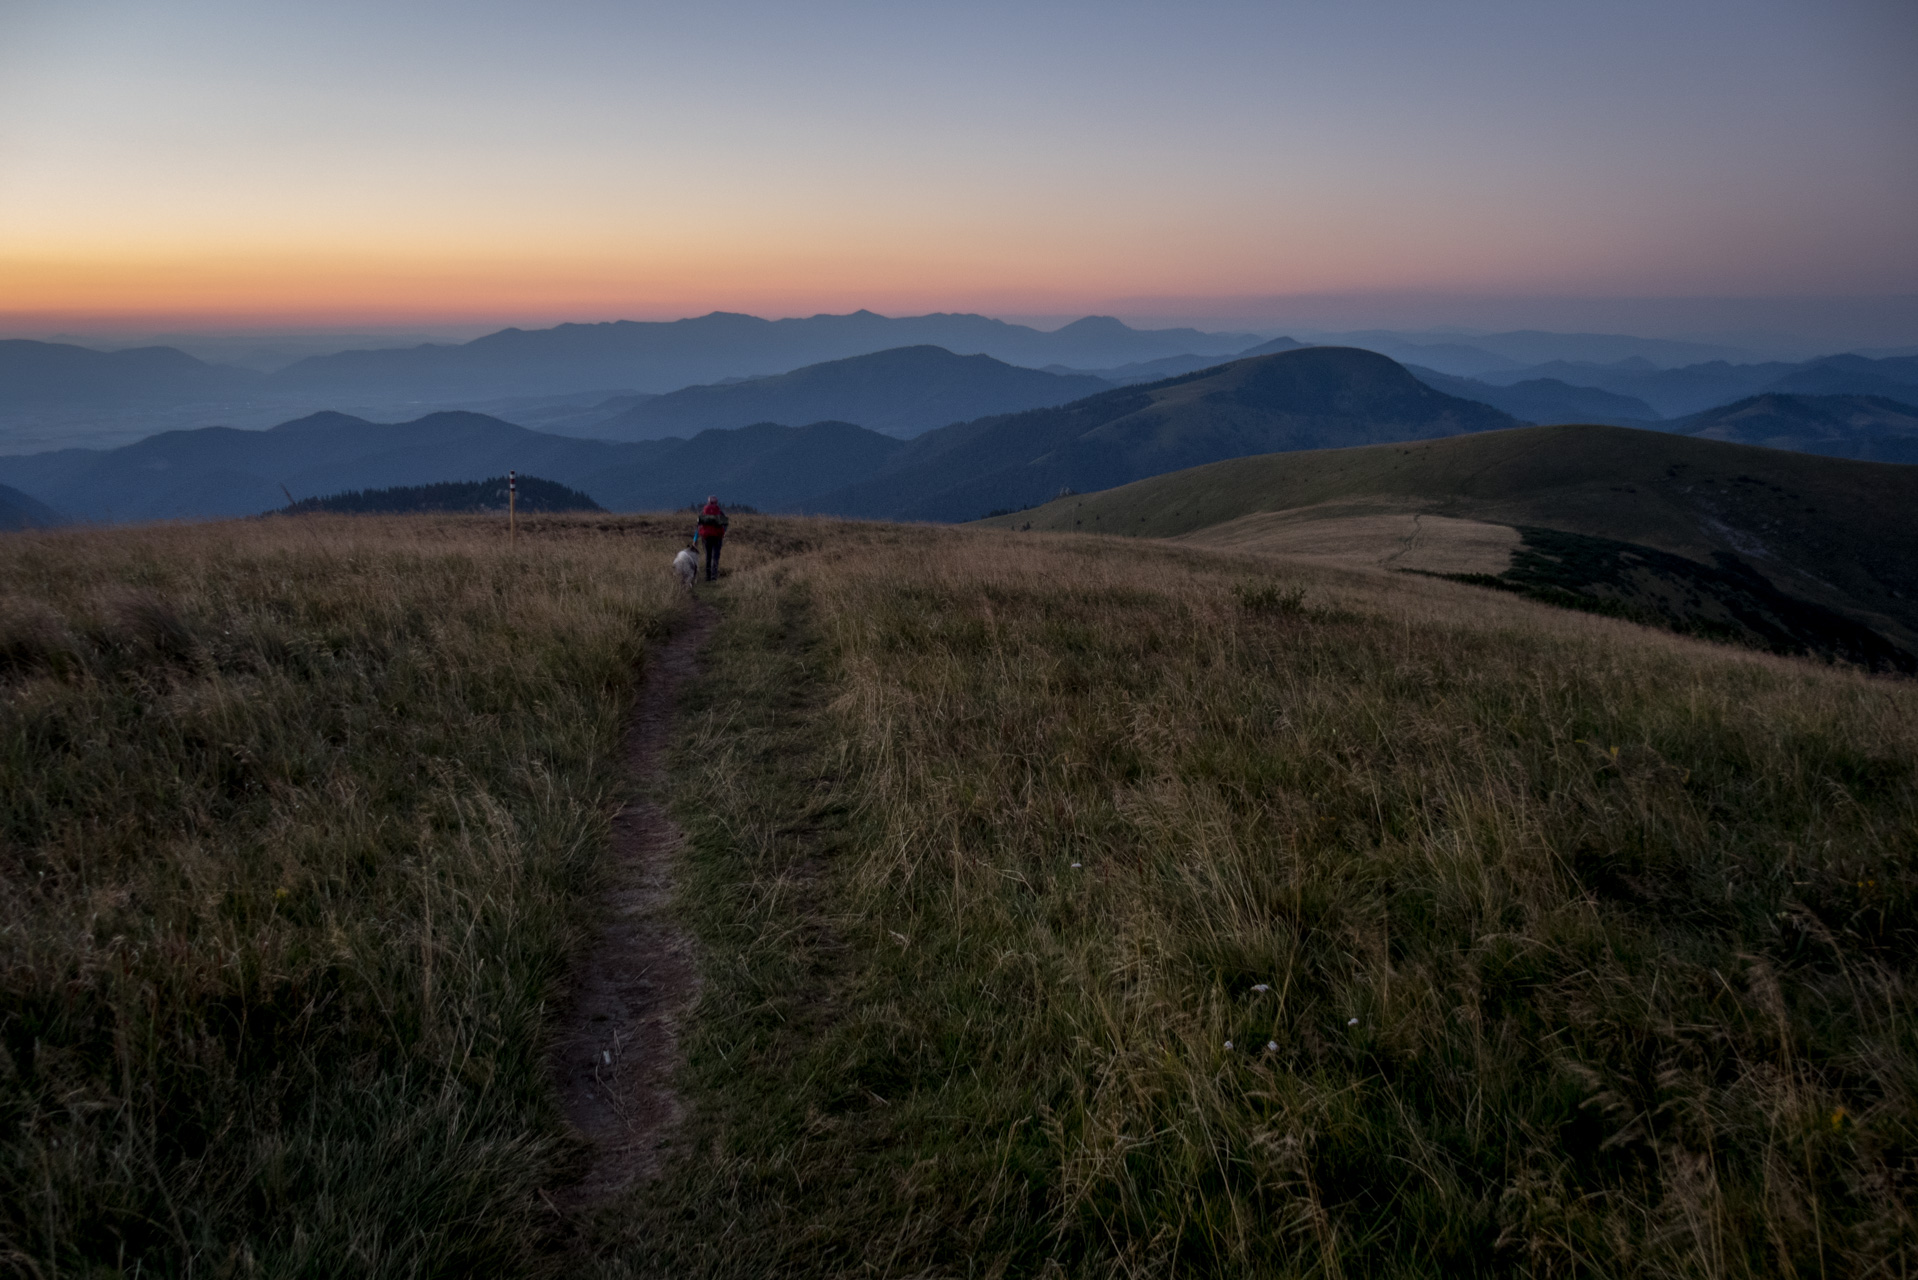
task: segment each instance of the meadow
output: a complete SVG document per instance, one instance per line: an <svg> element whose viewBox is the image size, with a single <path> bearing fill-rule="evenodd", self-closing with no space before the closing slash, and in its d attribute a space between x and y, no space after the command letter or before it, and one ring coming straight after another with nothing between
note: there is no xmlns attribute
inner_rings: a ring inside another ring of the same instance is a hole
<svg viewBox="0 0 1918 1280"><path fill-rule="evenodd" d="M685 606L660 569L680 530L642 519L528 521L513 547L497 519L300 517L208 525L8 535L0 549L0 1274L445 1275L525 1271L548 1249L552 1217L540 1198L573 1164L544 1074L543 1036L570 952L589 925L598 856L623 784L609 762L646 648Z"/></svg>
<svg viewBox="0 0 1918 1280"><path fill-rule="evenodd" d="M735 580L685 747L680 814L693 836L687 906L709 956L687 1070L697 1107L688 1155L665 1185L625 1210L606 1275L1903 1276L1918 1257L1912 996L1918 814L1918 684L1678 637L1431 580L1119 539L878 530Z"/></svg>
<svg viewBox="0 0 1918 1280"><path fill-rule="evenodd" d="M547 1199L582 1167L544 1075L545 1040L594 910L608 817L625 791L612 752L648 646L683 616L663 566L679 526L636 517L546 517L510 547L485 519L333 517L15 536L0 541L0 1269L25 1275L1190 1276L1904 1276L1918 1258L1918 1052L1912 1015L1918 847L1918 683L1677 636L1437 579L1146 540L754 518L729 539L719 627L683 709L667 798L689 837L678 886L703 978L684 1030L686 1125L661 1181L572 1224Z"/></svg>

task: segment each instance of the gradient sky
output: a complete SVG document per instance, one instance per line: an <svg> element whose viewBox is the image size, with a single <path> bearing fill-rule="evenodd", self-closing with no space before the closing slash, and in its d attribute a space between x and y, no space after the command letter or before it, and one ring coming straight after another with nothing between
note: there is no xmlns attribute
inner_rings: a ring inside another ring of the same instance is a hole
<svg viewBox="0 0 1918 1280"><path fill-rule="evenodd" d="M0 319L18 324L306 324L664 318L721 308L773 315L852 310L1234 317L1281 316L1288 298L1848 298L1918 294L1918 10L1913 0L1352 0L1297 3L609 3L0 0Z"/></svg>

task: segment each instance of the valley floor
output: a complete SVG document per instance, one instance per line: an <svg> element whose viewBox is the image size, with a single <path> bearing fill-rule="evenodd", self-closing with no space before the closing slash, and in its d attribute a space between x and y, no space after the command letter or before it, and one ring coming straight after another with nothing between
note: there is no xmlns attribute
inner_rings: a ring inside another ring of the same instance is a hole
<svg viewBox="0 0 1918 1280"><path fill-rule="evenodd" d="M683 704L663 796L688 836L677 889L702 976L683 1039L686 1118L659 1180L569 1223L547 1207L587 1165L566 1134L539 1057L595 904L608 821L625 793L610 765L636 659L684 616L663 569L672 530L636 519L549 517L510 551L475 521L337 520L23 536L0 543L0 709L6 932L0 935L0 1260L21 1273L124 1272L612 1275L1904 1275L1918 1259L1918 1053L1911 986L1918 940L1918 682L1706 643L1448 581L1311 556L1066 535L754 518L729 538L721 620Z"/></svg>

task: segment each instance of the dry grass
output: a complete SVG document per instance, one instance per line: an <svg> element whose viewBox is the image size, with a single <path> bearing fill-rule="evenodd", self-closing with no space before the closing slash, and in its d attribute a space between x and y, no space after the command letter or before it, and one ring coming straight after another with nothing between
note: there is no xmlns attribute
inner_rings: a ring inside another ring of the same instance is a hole
<svg viewBox="0 0 1918 1280"><path fill-rule="evenodd" d="M1494 576L1507 571L1522 540L1517 530L1508 526L1413 512L1350 514L1328 514L1328 509L1309 508L1297 511L1254 513L1175 539L1198 546L1296 558L1313 557L1436 574L1484 574Z"/></svg>
<svg viewBox="0 0 1918 1280"><path fill-rule="evenodd" d="M1108 541L928 532L738 578L706 710L689 739L683 808L696 839L694 912L710 965L692 1057L704 1125L698 1149L626 1242L623 1267L674 1275L1905 1275L1918 1256L1918 1060L1910 985L1918 876L1918 685L1726 649L1404 576ZM1273 579L1305 588L1305 610L1288 611Z"/></svg>
<svg viewBox="0 0 1918 1280"><path fill-rule="evenodd" d="M695 1111L669 1180L614 1210L591 1235L604 1275L1906 1275L1918 1253L1918 1064L1910 980L1918 949L1918 685L1704 644L1448 583L1353 566L1114 540L757 519L728 543L727 609L674 764L677 811L693 840L681 890L705 969L683 1084ZM574 1170L541 1068L550 1003L591 906L597 856L620 784L607 765L644 645L678 608L662 567L672 530L640 520L547 518L512 552L484 522L363 518L9 537L0 550L0 1267L24 1274L527 1274L557 1268L541 1192Z"/></svg>
<svg viewBox="0 0 1918 1280"><path fill-rule="evenodd" d="M644 519L538 518L511 549L495 519L316 518L0 537L0 1242L0 1274L453 1275L532 1268L552 1221L537 1192L570 1172L540 1053L547 1010L590 906L596 860L621 786L608 763L647 637L660 635L682 606L665 566L679 528Z"/></svg>

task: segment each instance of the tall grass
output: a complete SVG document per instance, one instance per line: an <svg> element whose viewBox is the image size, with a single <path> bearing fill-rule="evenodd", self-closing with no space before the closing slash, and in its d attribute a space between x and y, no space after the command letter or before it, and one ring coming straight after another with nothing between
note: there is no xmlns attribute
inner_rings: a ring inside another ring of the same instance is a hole
<svg viewBox="0 0 1918 1280"><path fill-rule="evenodd" d="M683 607L664 567L678 526L602 518L528 520L515 548L495 520L315 518L0 537L0 1271L31 1275L460 1275L538 1270L553 1220L538 1192L569 1175L569 1154L544 1071L542 1035L568 955L585 924L609 815L625 785L610 761L644 647Z"/></svg>
<svg viewBox="0 0 1918 1280"><path fill-rule="evenodd" d="M640 1202L614 1269L672 1274L1904 1276L1918 1260L1918 1059L1911 980L1918 949L1918 685L1691 641L1434 582L1107 541L923 532L741 575L681 764L681 811L695 838L687 907L704 943L708 980L689 1040L697 1141L670 1184Z"/></svg>

